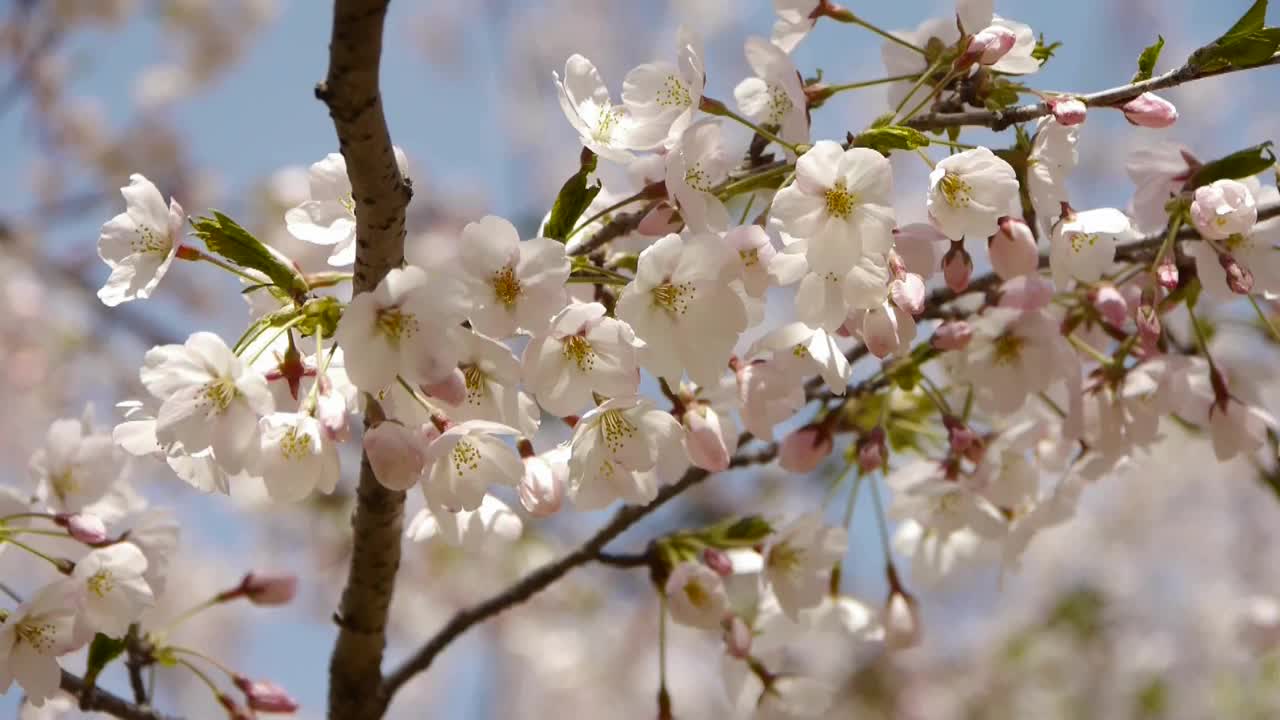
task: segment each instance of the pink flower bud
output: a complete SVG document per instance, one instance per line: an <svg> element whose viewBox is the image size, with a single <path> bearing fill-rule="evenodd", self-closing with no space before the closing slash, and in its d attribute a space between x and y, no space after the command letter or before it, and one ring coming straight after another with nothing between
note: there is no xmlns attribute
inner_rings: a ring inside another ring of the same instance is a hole
<svg viewBox="0 0 1280 720"><path fill-rule="evenodd" d="M945 255L942 261L942 270L946 284L954 293L961 293L967 288L973 272L973 263L971 258L960 241L953 241L950 249Z"/></svg>
<svg viewBox="0 0 1280 720"><path fill-rule="evenodd" d="M293 600L296 594L298 579L296 575L290 574L261 574L250 572L243 579L239 589L253 604L261 606L276 606L288 604Z"/></svg>
<svg viewBox="0 0 1280 720"><path fill-rule="evenodd" d="M752 639L752 631L741 617L735 614L727 616L723 622L724 635L723 635L726 651L730 656L744 661L750 658Z"/></svg>
<svg viewBox="0 0 1280 720"><path fill-rule="evenodd" d="M1113 285L1103 284L1092 292L1090 298L1093 305L1106 323L1116 328L1123 328L1129 316L1128 305L1122 294Z"/></svg>
<svg viewBox="0 0 1280 720"><path fill-rule="evenodd" d="M1086 120L1087 108L1085 103L1077 98L1067 98L1050 101L1049 103L1055 119L1062 126L1074 126L1082 123Z"/></svg>
<svg viewBox="0 0 1280 720"><path fill-rule="evenodd" d="M731 454L720 431L718 418L713 422L706 414L715 412L708 408L695 406L688 409L683 415L682 420L685 430L685 443L690 462L695 466L711 472L719 472L728 468Z"/></svg>
<svg viewBox="0 0 1280 720"><path fill-rule="evenodd" d="M792 473L806 473L815 469L832 451L833 443L830 433L820 426L811 424L794 431L783 440L779 453L779 465Z"/></svg>
<svg viewBox="0 0 1280 720"><path fill-rule="evenodd" d="M1121 109L1129 122L1136 126L1158 129L1168 127L1174 124L1178 118L1178 113L1175 106L1168 101L1152 93L1144 93L1122 105Z"/></svg>
<svg viewBox="0 0 1280 720"><path fill-rule="evenodd" d="M965 455L974 447L981 444L981 440L975 431L958 418L946 414L943 418L943 423L948 432L948 440L951 451L957 455Z"/></svg>
<svg viewBox="0 0 1280 720"><path fill-rule="evenodd" d="M936 328L931 339L931 344L937 349L946 351L951 350L962 350L968 345L972 337L973 329L967 321L960 320L946 322Z"/></svg>
<svg viewBox="0 0 1280 720"><path fill-rule="evenodd" d="M1022 275L1005 282L1000 289L1000 295L999 306L1014 308L1029 312L1034 312L1048 305L1052 300L1054 292L1054 287L1052 282L1037 275Z"/></svg>
<svg viewBox="0 0 1280 720"><path fill-rule="evenodd" d="M241 706L232 697L221 693L216 696L217 700L227 713L229 720L254 720L252 713Z"/></svg>
<svg viewBox="0 0 1280 720"><path fill-rule="evenodd" d="M518 492L522 506L535 517L545 517L555 514L561 508L567 484L568 469L566 464L545 456L536 455L524 459L524 474L518 487Z"/></svg>
<svg viewBox="0 0 1280 720"><path fill-rule="evenodd" d="M426 443L422 442L420 435L396 422L385 421L367 430L364 435L363 446L375 476L379 483L391 490L403 491L413 486L418 480L424 468Z"/></svg>
<svg viewBox="0 0 1280 720"><path fill-rule="evenodd" d="M1155 309L1150 303L1139 306L1135 317L1135 321L1139 334L1140 339L1145 346L1154 347L1161 337L1161 322Z"/></svg>
<svg viewBox="0 0 1280 720"><path fill-rule="evenodd" d="M858 461L859 469L864 473L870 473L884 466L888 451L885 442L885 435L882 427L875 427L863 440L858 446Z"/></svg>
<svg viewBox="0 0 1280 720"><path fill-rule="evenodd" d="M289 695L285 689L274 683L267 681L253 681L241 675L236 675L233 681L237 688L244 693L248 707L253 711L269 713L295 713L299 707L298 703Z"/></svg>
<svg viewBox="0 0 1280 720"><path fill-rule="evenodd" d="M1039 254L1035 237L1028 225L1018 218L1006 216L999 219L999 231L989 239L988 248L990 261L993 269L1003 281L1019 276L1035 273L1039 265Z"/></svg>
<svg viewBox="0 0 1280 720"><path fill-rule="evenodd" d="M703 550L702 557L703 563L722 577L727 577L733 574L733 562L725 552L716 548L708 547Z"/></svg>
<svg viewBox="0 0 1280 720"><path fill-rule="evenodd" d="M95 545L107 541L107 532L104 522L96 515L81 512L67 515L60 515L55 519L58 524L65 526L72 538L87 545Z"/></svg>
<svg viewBox="0 0 1280 720"><path fill-rule="evenodd" d="M660 236L679 231L682 223L676 216L676 210L670 204L662 203L649 212L640 222L637 227L637 232L643 235L652 236Z"/></svg>
<svg viewBox="0 0 1280 720"><path fill-rule="evenodd" d="M345 442L350 436L348 420L349 416L346 398L336 392L322 392L317 397L316 416L327 438L336 442Z"/></svg>
<svg viewBox="0 0 1280 720"><path fill-rule="evenodd" d="M1199 233L1206 238L1218 240L1226 239L1235 234L1244 235L1250 232L1257 219L1256 202L1248 187L1238 181L1230 179L1222 179L1196 189L1190 212L1192 220Z"/></svg>
<svg viewBox="0 0 1280 720"><path fill-rule="evenodd" d="M956 61L956 67L962 68L977 62L983 65L992 65L998 62L1011 50L1016 43L1016 34L1006 26L992 25L980 31L973 35L965 51Z"/></svg>
<svg viewBox="0 0 1280 720"><path fill-rule="evenodd" d="M913 316L917 316L923 311L926 299L926 289L922 279L919 275L912 273L904 273L901 278L892 280L889 285L889 293L893 302L897 307Z"/></svg>
<svg viewBox="0 0 1280 720"><path fill-rule="evenodd" d="M1167 290L1173 290L1177 288L1179 283L1179 271L1172 257L1166 256L1156 268L1156 278L1160 286Z"/></svg>
<svg viewBox="0 0 1280 720"><path fill-rule="evenodd" d="M429 396L436 398L449 405L454 406L460 405L465 401L467 392L464 373L456 366L452 371L439 381L422 386L422 390Z"/></svg>
<svg viewBox="0 0 1280 720"><path fill-rule="evenodd" d="M892 354L907 351L915 336L915 325L910 315L895 306L886 303L867 311L860 311L862 315L859 335L871 354L882 359Z"/></svg>
<svg viewBox="0 0 1280 720"><path fill-rule="evenodd" d="M891 593L885 608L882 623L885 630L885 644L892 649L900 649L913 646L919 642L921 634L921 627L918 609L915 599L904 592L895 590Z"/></svg>
<svg viewBox="0 0 1280 720"><path fill-rule="evenodd" d="M915 223L894 229L894 249L904 265L905 271L917 274L926 280L936 272L939 266L938 255L941 245L949 240L929 223Z"/></svg>
<svg viewBox="0 0 1280 720"><path fill-rule="evenodd" d="M1219 262L1226 274L1226 282L1231 291L1238 294L1247 295L1251 292L1254 282L1253 276L1250 270L1239 264L1231 254L1219 254Z"/></svg>

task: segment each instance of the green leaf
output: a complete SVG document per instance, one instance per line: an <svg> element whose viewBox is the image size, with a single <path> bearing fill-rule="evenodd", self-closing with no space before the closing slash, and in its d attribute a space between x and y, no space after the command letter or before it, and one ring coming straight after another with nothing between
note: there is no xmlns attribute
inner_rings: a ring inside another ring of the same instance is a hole
<svg viewBox="0 0 1280 720"><path fill-rule="evenodd" d="M875 150L886 156L895 150L914 150L918 148L927 147L930 143L929 138L923 133L912 128L896 125L876 127L863 132L853 138L851 147L863 147Z"/></svg>
<svg viewBox="0 0 1280 720"><path fill-rule="evenodd" d="M1264 27L1267 0L1257 0L1246 12L1225 34L1214 41L1196 50L1188 59L1187 64L1202 72L1232 68L1246 68L1261 64L1269 60L1280 46L1280 28Z"/></svg>
<svg viewBox="0 0 1280 720"><path fill-rule="evenodd" d="M318 297L308 301L302 308L302 314L306 318L298 323L298 330L302 335L312 336L319 330L324 338L331 338L343 313L343 304L335 297ZM282 325L289 320L285 319L277 324Z"/></svg>
<svg viewBox="0 0 1280 720"><path fill-rule="evenodd" d="M751 515L740 518L723 528L715 537L727 546L731 547L752 546L761 542L773 532L772 526L760 516Z"/></svg>
<svg viewBox="0 0 1280 720"><path fill-rule="evenodd" d="M1031 53L1033 58L1037 60L1042 65L1048 61L1062 45L1062 42L1058 41L1046 44L1043 34L1040 34L1036 46Z"/></svg>
<svg viewBox="0 0 1280 720"><path fill-rule="evenodd" d="M1026 89L1025 85L1010 81L1001 77L994 79L988 90L984 104L986 109L994 111L1003 109L1018 104L1020 97L1020 92Z"/></svg>
<svg viewBox="0 0 1280 720"><path fill-rule="evenodd" d="M1269 0L1256 0L1240 19L1228 30L1224 37L1245 33L1262 28L1265 21L1265 15Z"/></svg>
<svg viewBox="0 0 1280 720"><path fill-rule="evenodd" d="M886 127L891 124L897 113L895 112L890 112L880 115L871 123L870 127L871 129Z"/></svg>
<svg viewBox="0 0 1280 720"><path fill-rule="evenodd" d="M89 646L87 665L84 680L87 687L92 688L96 683L96 679L107 665L125 652L126 644L124 640L109 637L101 633L97 633Z"/></svg>
<svg viewBox="0 0 1280 720"><path fill-rule="evenodd" d="M1268 141L1233 153L1220 159L1204 164L1189 178L1184 186L1184 190L1192 190L1221 179L1238 179L1252 176L1271 168L1276 161L1276 157L1271 149L1273 142Z"/></svg>
<svg viewBox="0 0 1280 720"><path fill-rule="evenodd" d="M559 241L563 243L589 205L601 190L601 183L597 181L594 185L588 185L588 178L595 169L598 161L595 153L584 152L584 156L579 170L564 183L555 201L549 218L543 230L542 235Z"/></svg>
<svg viewBox="0 0 1280 720"><path fill-rule="evenodd" d="M192 224L195 233L212 252L240 267L261 272L275 285L295 297L305 296L309 289L304 278L288 259L263 243L229 217L217 211L213 211L213 217L201 217L194 220Z"/></svg>
<svg viewBox="0 0 1280 720"><path fill-rule="evenodd" d="M1161 34L1156 42L1143 50L1138 60L1138 70L1130 82L1137 82L1149 79L1153 76L1154 69L1165 43L1163 36Z"/></svg>

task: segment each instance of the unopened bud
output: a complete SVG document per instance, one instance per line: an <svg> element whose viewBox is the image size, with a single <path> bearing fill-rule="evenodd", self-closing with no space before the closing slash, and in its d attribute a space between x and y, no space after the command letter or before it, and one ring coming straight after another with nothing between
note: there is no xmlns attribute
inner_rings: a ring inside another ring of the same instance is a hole
<svg viewBox="0 0 1280 720"><path fill-rule="evenodd" d="M992 65L998 62L1011 50L1016 43L1016 34L1008 28L1000 25L991 25L973 35L963 54L955 61L955 67L964 68L976 62L985 65Z"/></svg>
<svg viewBox="0 0 1280 720"><path fill-rule="evenodd" d="M1006 216L999 219L999 231L988 240L989 258L993 269L1002 280L1007 280L1023 275L1035 273L1039 265L1039 253L1035 237L1027 223L1019 218Z"/></svg>
<svg viewBox="0 0 1280 720"><path fill-rule="evenodd" d="M1257 219L1257 206L1252 193L1245 184L1233 179L1221 179L1196 189L1189 213L1197 230L1202 237L1215 240L1225 240L1234 235L1246 235L1251 231Z"/></svg>
<svg viewBox="0 0 1280 720"><path fill-rule="evenodd" d="M1252 272L1237 262L1232 255L1224 253L1219 255L1219 262L1226 274L1226 282L1232 292L1243 295L1248 295L1252 290L1254 282Z"/></svg>
<svg viewBox="0 0 1280 720"><path fill-rule="evenodd" d="M1129 122L1136 126L1158 129L1169 127L1175 123L1178 118L1178 113L1176 107L1168 101L1152 93L1146 92L1122 105L1121 109Z"/></svg>
<svg viewBox="0 0 1280 720"><path fill-rule="evenodd" d="M567 465L536 455L524 459L524 474L518 487L518 493L522 506L535 517L545 517L555 514L561 508L567 484Z"/></svg>
<svg viewBox="0 0 1280 720"><path fill-rule="evenodd" d="M885 644L892 649L902 649L916 645L920 641L921 627L918 608L915 599L904 591L894 589L891 592L884 611L883 626L885 630Z"/></svg>
<svg viewBox="0 0 1280 720"><path fill-rule="evenodd" d="M715 412L704 406L692 406L686 411L681 418L685 431L685 443L690 461L694 466L713 472L719 472L728 468L731 454L719 429L718 424L713 424L706 414Z"/></svg>
<svg viewBox="0 0 1280 720"><path fill-rule="evenodd" d="M296 595L298 579L296 575L290 574L261 574L250 572L244 577L239 588L240 593L247 597L253 604L261 606L278 606L290 603Z"/></svg>
<svg viewBox="0 0 1280 720"><path fill-rule="evenodd" d="M1170 291L1176 289L1179 283L1179 271L1177 265L1172 257L1165 257L1156 268L1156 279L1159 285L1165 289Z"/></svg>
<svg viewBox="0 0 1280 720"><path fill-rule="evenodd" d="M816 468L832 451L833 443L830 433L819 425L811 424L794 431L783 440L779 453L779 464L786 470L796 473L807 473Z"/></svg>
<svg viewBox="0 0 1280 720"><path fill-rule="evenodd" d="M1123 328L1129 316L1127 302L1117 288L1109 284L1104 284L1095 289L1090 295L1090 299L1094 307L1106 323L1116 328Z"/></svg>
<svg viewBox="0 0 1280 720"><path fill-rule="evenodd" d="M235 699L225 694L219 693L216 698L219 703L227 713L229 720L254 720L252 714L238 703Z"/></svg>
<svg viewBox="0 0 1280 720"><path fill-rule="evenodd" d="M946 284L954 293L961 293L968 287L974 266L970 256L961 241L953 241L950 249L945 255L942 261L942 270Z"/></svg>
<svg viewBox="0 0 1280 720"><path fill-rule="evenodd" d="M244 693L248 707L252 710L257 712L286 714L296 712L299 707L298 703L289 695L285 689L269 681L253 681L243 675L236 675L233 680L235 686Z"/></svg>
<svg viewBox="0 0 1280 720"><path fill-rule="evenodd" d="M703 563L722 577L727 577L733 574L733 562L725 552L717 548L708 547L703 550L702 557Z"/></svg>
<svg viewBox="0 0 1280 720"><path fill-rule="evenodd" d="M969 343L973 334L972 326L966 321L960 320L946 322L936 328L931 338L931 345L940 350L963 350Z"/></svg>
<svg viewBox="0 0 1280 720"><path fill-rule="evenodd" d="M456 367L440 381L423 385L421 389L429 396L437 399L451 406L461 405L466 399L467 391L465 377L462 371Z"/></svg>
<svg viewBox="0 0 1280 720"><path fill-rule="evenodd" d="M426 462L425 453L426 443L422 442L420 434L395 422L385 421L367 430L363 438L363 447L375 477L381 485L391 490L404 491L411 487L418 481Z"/></svg>
<svg viewBox="0 0 1280 720"><path fill-rule="evenodd" d="M350 437L347 399L337 392L322 392L317 395L316 416L327 438L336 442L344 442Z"/></svg>
<svg viewBox="0 0 1280 720"><path fill-rule="evenodd" d="M1085 103L1077 98L1066 98L1049 102L1055 120L1062 126L1074 126L1082 123L1086 120L1087 108Z"/></svg>
<svg viewBox="0 0 1280 720"><path fill-rule="evenodd" d="M1146 346L1151 347L1158 343L1162 331L1161 322L1158 314L1153 306L1149 304L1140 305L1135 316L1135 321L1139 334L1140 341Z"/></svg>
<svg viewBox="0 0 1280 720"><path fill-rule="evenodd" d="M723 635L726 651L730 656L744 661L750 658L752 639L752 631L741 617L735 614L726 616L722 625L724 631Z"/></svg>
<svg viewBox="0 0 1280 720"><path fill-rule="evenodd" d="M107 533L105 525L101 518L95 515L81 512L72 514L59 515L54 518L57 524L66 528L71 537L78 541L87 545L96 545L107 541Z"/></svg>
<svg viewBox="0 0 1280 720"><path fill-rule="evenodd" d="M917 316L923 312L926 299L926 291L924 283L921 277L913 273L904 273L901 278L892 280L889 285L889 293L894 305L913 316Z"/></svg>

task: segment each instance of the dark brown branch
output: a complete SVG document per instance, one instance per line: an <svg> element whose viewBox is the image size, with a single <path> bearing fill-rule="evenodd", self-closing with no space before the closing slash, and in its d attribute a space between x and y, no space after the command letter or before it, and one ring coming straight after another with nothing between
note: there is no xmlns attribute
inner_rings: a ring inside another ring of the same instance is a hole
<svg viewBox="0 0 1280 720"><path fill-rule="evenodd" d="M134 623L129 626L128 633L125 638L127 656L125 662L135 702L141 705L149 704L142 672L145 665L152 660L149 644L144 642L140 635L140 629L138 623Z"/></svg>
<svg viewBox="0 0 1280 720"><path fill-rule="evenodd" d="M582 243L571 246L568 250L569 255L587 255L611 241L635 230L641 222L657 205L656 201L635 212L619 214L614 217L592 236L585 239Z"/></svg>
<svg viewBox="0 0 1280 720"><path fill-rule="evenodd" d="M614 567L625 568L647 567L652 561L653 554L649 551L633 554L618 554L603 552L598 552L595 559L602 564Z"/></svg>
<svg viewBox="0 0 1280 720"><path fill-rule="evenodd" d="M87 696L83 694L87 688L82 678L63 670L61 676L61 689L82 699L81 709L107 713L123 720L173 720L171 716L163 715L148 707L132 703L112 693L96 687L89 691Z"/></svg>
<svg viewBox="0 0 1280 720"><path fill-rule="evenodd" d="M1122 104L1144 93L1173 87L1196 80L1254 68L1280 64L1280 53L1267 61L1249 68L1230 67L1218 70L1204 71L1186 65L1149 79L1079 96L1090 107L1108 107ZM984 126L999 131L1013 124L1032 120L1051 113L1048 103L1040 102L997 111L978 110L950 113L930 113L914 118L903 124L921 130L935 130L959 126Z"/></svg>
<svg viewBox="0 0 1280 720"><path fill-rule="evenodd" d="M357 250L353 281L354 293L371 292L389 270L402 264L405 232L405 212L412 193L409 182L400 175L383 110L378 82L384 22L389 0L335 0L328 75L314 92L328 107L351 182L357 222ZM366 456L362 457L356 504L352 519L353 543L347 582L335 620L340 629L330 663L329 717L335 720L366 720L381 717L387 705L381 692L381 664L386 642L387 617L399 565L405 493L386 489L376 479ZM376 403L370 401L365 426L381 418Z"/></svg>

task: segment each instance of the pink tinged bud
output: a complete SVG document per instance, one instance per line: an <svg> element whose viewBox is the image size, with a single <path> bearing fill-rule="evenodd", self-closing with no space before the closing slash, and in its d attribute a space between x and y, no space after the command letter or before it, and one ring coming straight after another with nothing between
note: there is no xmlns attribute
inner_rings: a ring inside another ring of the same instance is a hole
<svg viewBox="0 0 1280 720"><path fill-rule="evenodd" d="M727 577L733 574L733 562L725 552L716 548L708 547L703 550L702 557L703 563L712 570L722 577Z"/></svg>
<svg viewBox="0 0 1280 720"><path fill-rule="evenodd" d="M989 239L988 248L990 261L993 269L1002 280L1007 280L1023 275L1035 273L1039 265L1039 254L1035 237L1028 225L1022 219L1006 216L999 219L999 231Z"/></svg>
<svg viewBox="0 0 1280 720"><path fill-rule="evenodd" d="M227 713L229 720L254 720L253 715L247 710L236 702L234 698L224 694L218 694L217 700Z"/></svg>
<svg viewBox="0 0 1280 720"><path fill-rule="evenodd" d="M660 236L679 231L683 223L677 216L675 208L668 204L664 203L657 206L646 215L637 226L637 232L649 236Z"/></svg>
<svg viewBox="0 0 1280 720"><path fill-rule="evenodd" d="M540 456L533 456L524 459L524 474L518 488L518 492L522 506L535 517L546 517L557 513L562 505L567 483L567 466L561 463L553 463Z"/></svg>
<svg viewBox="0 0 1280 720"><path fill-rule="evenodd" d="M1077 98L1068 98L1060 100L1051 101L1050 105L1055 119L1061 126L1074 126L1082 123L1086 120L1087 108L1085 103Z"/></svg>
<svg viewBox="0 0 1280 720"><path fill-rule="evenodd" d="M913 597L901 591L892 591L884 612L883 626L885 630L885 641L887 646L893 649L900 649L913 646L920 641L921 628L917 605Z"/></svg>
<svg viewBox="0 0 1280 720"><path fill-rule="evenodd" d="M923 311L926 298L926 290L923 280L919 275L912 273L904 273L900 279L896 279L890 282L889 289L890 296L894 304L899 308L913 316L918 316Z"/></svg>
<svg viewBox="0 0 1280 720"><path fill-rule="evenodd" d="M730 451L727 447L718 427L709 420L705 413L715 412L708 409L693 407L683 414L682 420L685 430L685 444L691 463L695 466L711 472L719 472L728 468L730 461Z"/></svg>
<svg viewBox="0 0 1280 720"><path fill-rule="evenodd" d="M259 574L251 572L245 576L240 587L241 592L255 605L264 606L278 606L290 603L296 595L298 579L296 575L290 574Z"/></svg>
<svg viewBox="0 0 1280 720"><path fill-rule="evenodd" d="M1219 261L1226 274L1226 282L1231 291L1238 294L1247 295L1252 291L1254 282L1252 272L1240 264L1229 254L1219 254Z"/></svg>
<svg viewBox="0 0 1280 720"><path fill-rule="evenodd" d="M1003 26L994 25L981 30L972 37L964 53L956 62L957 67L965 67L975 62L985 65L992 65L998 62L1012 49L1016 42L1016 36L1013 31Z"/></svg>
<svg viewBox="0 0 1280 720"><path fill-rule="evenodd" d="M237 675L234 679L235 686L244 693L248 707L254 711L268 713L295 713L299 707L298 703L289 695L285 689L269 681L252 681L245 677Z"/></svg>
<svg viewBox="0 0 1280 720"><path fill-rule="evenodd" d="M741 617L737 615L728 615L723 622L724 635L723 635L726 651L730 656L745 661L750 658L752 639L752 631Z"/></svg>
<svg viewBox="0 0 1280 720"><path fill-rule="evenodd" d="M327 438L336 442L344 442L350 437L348 408L346 399L337 392L319 393L317 399L316 416Z"/></svg>
<svg viewBox="0 0 1280 720"><path fill-rule="evenodd" d="M793 432L783 440L779 454L779 464L786 470L796 473L807 473L815 469L832 451L833 444L831 434L817 425L809 425Z"/></svg>
<svg viewBox="0 0 1280 720"><path fill-rule="evenodd" d="M107 531L104 523L98 516L87 513L77 513L66 515L60 515L54 520L60 525L65 526L71 537L79 542L89 545L96 545L107 541Z"/></svg>
<svg viewBox="0 0 1280 720"><path fill-rule="evenodd" d="M1158 129L1168 127L1174 124L1178 118L1178 113L1175 106L1168 101L1152 93L1144 93L1122 105L1121 109L1129 122L1136 126Z"/></svg>
<svg viewBox="0 0 1280 720"><path fill-rule="evenodd" d="M456 366L451 372L439 381L422 386L422 390L428 395L438 399L451 406L458 406L465 401L467 392L464 373Z"/></svg>
<svg viewBox="0 0 1280 720"><path fill-rule="evenodd" d="M936 329L931 339L931 344L936 348L944 351L965 349L973 336L973 329L967 321L961 320L945 322Z"/></svg>
<svg viewBox="0 0 1280 720"><path fill-rule="evenodd" d="M1111 285L1101 285L1091 295L1091 302L1106 323L1116 328L1120 328L1124 326L1129 316L1128 306L1125 299L1118 289Z"/></svg>
<svg viewBox="0 0 1280 720"><path fill-rule="evenodd" d="M1141 305L1135 316L1135 321L1140 338L1144 345L1153 346L1159 341L1162 331L1161 322L1155 308L1151 305Z"/></svg>
<svg viewBox="0 0 1280 720"><path fill-rule="evenodd" d="M1190 212L1192 220L1199 233L1205 238L1223 240L1233 235L1245 235L1251 231L1257 219L1256 201L1247 186L1237 180L1222 179L1196 189Z"/></svg>
<svg viewBox="0 0 1280 720"><path fill-rule="evenodd" d="M380 484L391 490L404 491L411 487L418 481L425 464L425 444L419 434L397 423L388 421L380 423L366 431L363 440L363 446L373 472Z"/></svg>
<svg viewBox="0 0 1280 720"><path fill-rule="evenodd" d="M1173 290L1177 288L1179 283L1179 271L1172 257L1165 257L1156 268L1156 279L1160 286L1167 290Z"/></svg>
<svg viewBox="0 0 1280 720"><path fill-rule="evenodd" d="M948 415L943 417L943 423L948 432L948 440L951 450L958 455L966 455L973 447L982 445L977 433L959 419Z"/></svg>
<svg viewBox="0 0 1280 720"><path fill-rule="evenodd" d="M951 247L942 260L942 270L946 284L954 293L961 293L968 287L974 266L970 256L961 241L953 241Z"/></svg>

